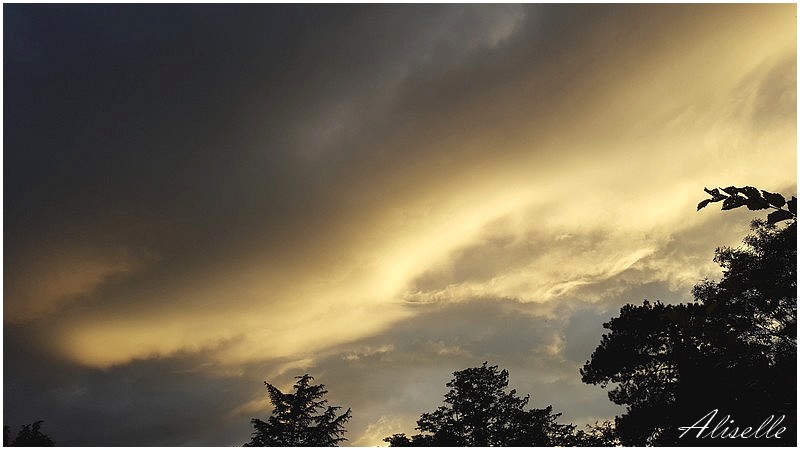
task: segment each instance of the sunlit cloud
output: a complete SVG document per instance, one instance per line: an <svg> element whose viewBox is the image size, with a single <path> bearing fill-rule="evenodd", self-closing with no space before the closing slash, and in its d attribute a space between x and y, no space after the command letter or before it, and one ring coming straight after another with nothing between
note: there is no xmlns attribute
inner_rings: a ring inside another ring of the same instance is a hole
<svg viewBox="0 0 800 450"><path fill-rule="evenodd" d="M383 439L391 435L398 430L401 430L404 424L400 420L382 415L377 421L369 424L364 432L351 444L355 446L364 447L385 446Z"/></svg>
<svg viewBox="0 0 800 450"><path fill-rule="evenodd" d="M134 310L116 309L111 317L85 319L61 327L64 350L84 363L100 366L218 346L219 361L233 364L314 352L334 344L377 333L411 313L402 302L455 300L479 297L509 297L544 303L614 277L633 267L650 267L653 278L690 288L693 274L666 269L670 263L656 256L678 232L702 226L711 216L692 212L705 184L742 183L781 187L793 185L795 156L786 150L793 142L794 130L787 126L775 127L765 135L756 135L746 126L753 114L735 115L741 98L754 99L774 66L762 62L715 67L695 75L707 78L724 74L714 96L697 105L694 91L665 91L684 77L678 66L661 61L666 70L646 86L617 86L619 100L608 110L561 125L577 132L560 143L544 141L535 152L528 152L518 144L498 142L511 157L487 163L479 172L471 159L451 176L413 186L348 219L336 218L347 226L321 240L313 236L285 253L307 248L307 259L295 269L269 264L254 253L234 265L235 271L214 273L149 298ZM485 278L456 280L429 291L414 290L412 280L429 271L444 271L461 249L479 246L491 228L506 227L501 237L515 243L471 263L490 273ZM771 171L751 172L753 155L775 164ZM689 109L662 126L663 119L683 98ZM450 144L472 147L470 134ZM139 304L142 294L130 293L126 304ZM651 103L657 91L668 100L664 103ZM508 261L508 252L518 252L518 261ZM263 273L241 266L245 263L264 269ZM280 261L282 255L267 251L270 257ZM677 120L687 124L676 134ZM679 54L681 63L693 54ZM600 159L586 158L587 154L603 155ZM563 236L557 242L546 236ZM559 154L563 158L540 157Z"/></svg>

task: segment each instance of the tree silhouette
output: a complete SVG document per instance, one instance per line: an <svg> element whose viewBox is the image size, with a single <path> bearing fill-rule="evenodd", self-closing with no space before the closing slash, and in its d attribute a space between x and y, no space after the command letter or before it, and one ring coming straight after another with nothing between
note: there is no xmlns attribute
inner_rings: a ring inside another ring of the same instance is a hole
<svg viewBox="0 0 800 450"><path fill-rule="evenodd" d="M323 397L328 393L322 384L312 386L313 377L307 374L297 377L293 393L284 393L271 384L265 382L274 410L266 422L256 418L250 419L255 429L250 442L244 445L249 447L268 446L335 446L346 439L343 436L346 431L344 426L351 416L350 408L343 414L337 416L337 412L341 407L326 406L327 402Z"/></svg>
<svg viewBox="0 0 800 450"><path fill-rule="evenodd" d="M747 205L751 210L774 208L767 221L755 220L751 226L753 233L745 238L742 248L717 248L715 260L724 270L720 282L705 280L693 288L694 302L669 306L659 302L623 306L618 317L603 325L609 330L581 371L583 382L605 386L617 384L608 394L614 403L627 406L626 413L616 418L616 428L623 445L794 445L796 441L796 267L796 198L786 203L782 196L748 187L731 188L706 190L713 197L698 204L698 211L711 202L724 201L723 210ZM716 408L721 418L728 414L734 422L729 427L757 427L769 416L786 418L774 428L787 427L781 438L754 437L746 439L711 439L697 432L681 435L680 426L690 426ZM789 224L775 225L788 220Z"/></svg>
<svg viewBox="0 0 800 450"><path fill-rule="evenodd" d="M4 424L4 446L42 447L50 447L55 445L52 439L40 431L42 422L44 421L40 420L36 422L22 426L15 439L9 442L10 438L9 433L9 427Z"/></svg>
<svg viewBox="0 0 800 450"><path fill-rule="evenodd" d="M573 429L571 436L567 436L561 444L564 446L610 447L621 445L617 434L614 422L610 421L605 421L591 425L587 425L582 429Z"/></svg>
<svg viewBox="0 0 800 450"><path fill-rule="evenodd" d="M552 405L542 409L524 410L531 396L517 397L515 389L505 393L508 382L508 371L499 369L484 362L483 366L454 372L454 378L445 385L451 389L444 397L444 404L431 413L423 413L417 423L416 429L424 432L410 438L403 434L396 434L383 440L393 446L543 446L560 445L571 433L575 426L556 424L556 420L561 414L552 414Z"/></svg>

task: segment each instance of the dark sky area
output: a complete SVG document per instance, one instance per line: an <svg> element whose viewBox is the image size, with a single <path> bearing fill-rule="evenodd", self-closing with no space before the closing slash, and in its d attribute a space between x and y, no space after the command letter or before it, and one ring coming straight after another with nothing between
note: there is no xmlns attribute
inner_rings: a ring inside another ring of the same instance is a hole
<svg viewBox="0 0 800 450"><path fill-rule="evenodd" d="M599 387L582 385L578 371L600 340L602 325L627 302L687 300L696 281L721 275L712 260L715 247L740 243L753 214L695 210L704 186L753 185L776 193L796 191L796 5L82 5L4 4L4 42L4 423L15 427L44 418L44 430L58 445L239 446L250 439L249 418L270 413L263 380L288 389L295 375L310 373L327 386L331 403L353 408L346 445L371 446L393 433L412 432L418 415L439 405L452 372L486 362L510 369L510 386L579 425L613 417L619 410Z"/></svg>

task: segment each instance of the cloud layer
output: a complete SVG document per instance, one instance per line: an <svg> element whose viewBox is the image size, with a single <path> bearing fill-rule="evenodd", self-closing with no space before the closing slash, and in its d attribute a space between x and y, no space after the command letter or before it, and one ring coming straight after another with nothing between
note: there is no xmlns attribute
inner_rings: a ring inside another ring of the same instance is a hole
<svg viewBox="0 0 800 450"><path fill-rule="evenodd" d="M6 50L5 195L4 285L5 415L22 424L48 415L58 444L225 445L247 441L249 417L267 409L261 380L291 386L291 376L308 370L329 387L333 402L354 408L350 444L372 445L393 432L410 432L416 416L438 404L450 372L487 361L509 368L514 387L580 423L616 413L601 390L580 385L577 370L600 339L601 325L625 303L648 298L683 301L696 281L719 274L712 260L714 247L739 243L753 213L693 212L704 186L751 185L788 194L796 190L796 19L791 5L600 5L138 6L18 5L4 9ZM92 422L108 424L112 405L126 421L92 437L86 431ZM53 373L64 372L51 387L31 373Z"/></svg>

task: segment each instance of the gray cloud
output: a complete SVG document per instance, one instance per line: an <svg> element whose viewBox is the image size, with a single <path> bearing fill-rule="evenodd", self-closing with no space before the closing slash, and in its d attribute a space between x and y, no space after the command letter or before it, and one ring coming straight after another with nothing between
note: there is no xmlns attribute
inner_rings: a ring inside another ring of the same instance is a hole
<svg viewBox="0 0 800 450"><path fill-rule="evenodd" d="M315 361L313 369L320 379L328 379L331 393L354 410L350 440L363 446L379 443L367 432L370 426L380 423L384 438L395 432L412 432L419 415L440 405L453 371L480 365L484 360L510 370L510 388L516 388L521 395L531 393L534 408L552 404L557 412L563 412L565 421L584 421L613 416L617 411L614 405L606 401L606 394L597 388L582 385L579 380L578 361L565 357L581 349L589 351L579 357L583 363L599 340L599 334L582 329L584 323L596 318L593 329L611 316L597 313L593 307L571 307L572 311L562 309L553 315L542 315L536 306L508 299L476 299L459 305L423 306L412 319L400 323L380 335L331 349L327 356ZM577 328L581 328L579 333L570 334ZM366 432L369 439L361 439Z"/></svg>

